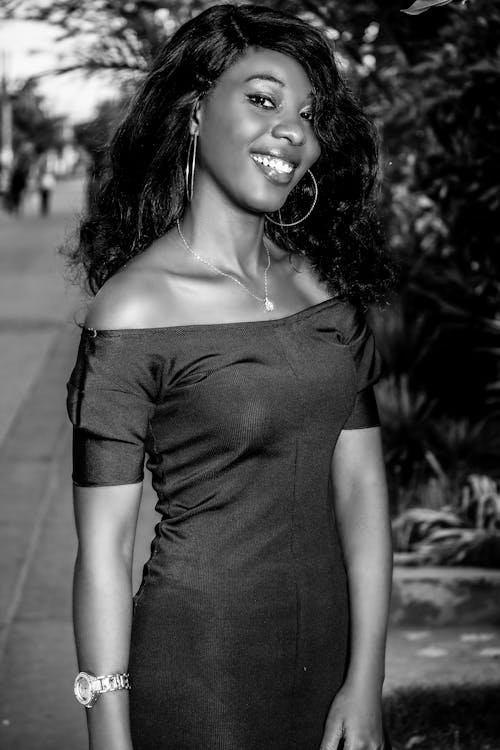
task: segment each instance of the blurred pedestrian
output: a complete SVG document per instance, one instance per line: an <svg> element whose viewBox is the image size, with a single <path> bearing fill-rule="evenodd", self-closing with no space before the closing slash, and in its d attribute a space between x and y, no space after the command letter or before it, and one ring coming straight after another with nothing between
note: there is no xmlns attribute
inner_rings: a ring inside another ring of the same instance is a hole
<svg viewBox="0 0 500 750"><path fill-rule="evenodd" d="M45 216L49 215L51 207L51 198L56 182L53 168L51 164L51 154L45 151L39 158L36 169L36 185L39 193L40 201L40 215Z"/></svg>
<svg viewBox="0 0 500 750"><path fill-rule="evenodd" d="M30 143L24 143L21 147L15 157L11 170L7 195L7 208L14 214L19 214L22 210L24 198L33 164L33 149Z"/></svg>
<svg viewBox="0 0 500 750"><path fill-rule="evenodd" d="M86 708L92 747L125 750L318 750L389 748L383 737L381 699L391 577L391 536L378 415L373 386L380 373L380 361L361 306L382 297L392 274L380 244L370 200L378 159L374 130L340 77L327 38L302 20L266 7L215 5L182 26L160 51L112 142L111 173L89 208L72 261L83 265L91 289L98 292L84 323L77 360L68 382L68 411L73 424L74 500L79 546L74 579L74 621L80 672L75 681L75 696ZM161 515L139 592L132 598L130 574L146 452Z"/></svg>

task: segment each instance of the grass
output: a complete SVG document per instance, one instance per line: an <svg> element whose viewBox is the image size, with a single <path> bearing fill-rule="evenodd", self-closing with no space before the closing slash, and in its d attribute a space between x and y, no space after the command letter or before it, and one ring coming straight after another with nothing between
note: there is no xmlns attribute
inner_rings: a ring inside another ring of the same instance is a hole
<svg viewBox="0 0 500 750"><path fill-rule="evenodd" d="M420 688L400 690L388 696L385 701L385 713L387 726L394 750L500 750L500 664L499 666L499 684L495 686L454 686L439 688Z"/></svg>

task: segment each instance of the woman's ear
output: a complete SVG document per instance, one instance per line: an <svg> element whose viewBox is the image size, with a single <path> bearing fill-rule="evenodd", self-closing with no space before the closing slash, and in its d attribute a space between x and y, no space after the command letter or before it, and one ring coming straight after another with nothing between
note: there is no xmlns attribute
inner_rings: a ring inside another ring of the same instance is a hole
<svg viewBox="0 0 500 750"><path fill-rule="evenodd" d="M202 110L201 101L198 97L191 111L190 124L190 134L192 135L199 134L202 117Z"/></svg>

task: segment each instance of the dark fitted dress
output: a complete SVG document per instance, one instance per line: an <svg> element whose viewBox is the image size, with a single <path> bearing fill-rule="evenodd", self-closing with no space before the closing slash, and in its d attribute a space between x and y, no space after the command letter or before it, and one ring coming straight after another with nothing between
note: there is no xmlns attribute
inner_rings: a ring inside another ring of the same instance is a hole
<svg viewBox="0 0 500 750"><path fill-rule="evenodd" d="M87 487L141 482L145 453L161 515L141 586L135 598L129 669L132 688L130 698L134 750L318 750L328 709L343 680L347 665L348 613L347 580L332 507L330 471L332 455L340 431L379 424L372 386L380 372L373 337L360 313L348 304L332 298L284 318L261 321L119 330L83 330L77 361L68 384L68 411L74 426L74 482Z"/></svg>

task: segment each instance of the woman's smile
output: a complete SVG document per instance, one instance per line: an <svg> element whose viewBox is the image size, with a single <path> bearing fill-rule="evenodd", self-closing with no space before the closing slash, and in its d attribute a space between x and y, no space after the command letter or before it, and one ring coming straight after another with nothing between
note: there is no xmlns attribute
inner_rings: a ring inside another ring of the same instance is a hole
<svg viewBox="0 0 500 750"><path fill-rule="evenodd" d="M269 154L262 154L257 153L251 154L251 158L267 179L278 184L287 185L292 181L294 175L295 169L297 165L288 160Z"/></svg>

